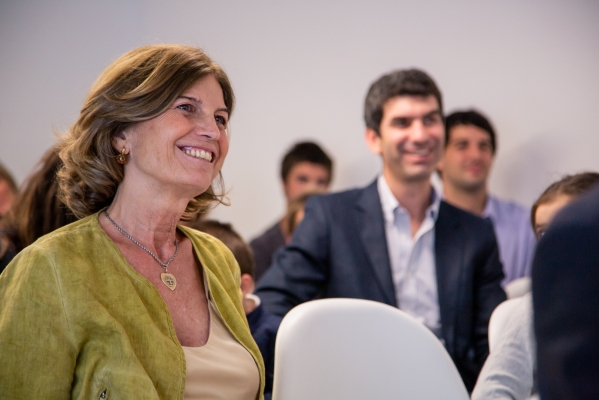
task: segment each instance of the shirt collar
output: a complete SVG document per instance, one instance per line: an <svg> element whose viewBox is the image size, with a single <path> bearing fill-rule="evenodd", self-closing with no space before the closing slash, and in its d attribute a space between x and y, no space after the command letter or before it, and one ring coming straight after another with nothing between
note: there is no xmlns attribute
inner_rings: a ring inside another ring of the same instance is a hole
<svg viewBox="0 0 599 400"><path fill-rule="evenodd" d="M399 213L408 213L401 205L392 193L390 188L383 175L380 175L377 180L377 188L379 195L383 212L384 218L386 222L393 222L395 217L395 211L397 208ZM433 186L431 192L431 205L427 208L426 215L427 219L429 217L436 221L438 216L441 198Z"/></svg>

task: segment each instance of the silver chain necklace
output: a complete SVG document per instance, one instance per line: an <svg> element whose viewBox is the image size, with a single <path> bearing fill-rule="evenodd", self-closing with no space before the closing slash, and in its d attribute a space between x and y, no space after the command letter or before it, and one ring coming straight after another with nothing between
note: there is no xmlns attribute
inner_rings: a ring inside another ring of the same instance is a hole
<svg viewBox="0 0 599 400"><path fill-rule="evenodd" d="M164 272L161 275L161 280L169 289L174 290L177 284L176 279L172 274L167 271L168 266L174 259L177 255L179 250L178 246L178 242L175 237L174 243L176 248L175 252L171 258L164 264L154 253L137 241L130 235L126 232L111 218L106 209L104 212L107 218L115 227L118 231L130 240L135 244L144 250L148 253L164 268Z"/></svg>

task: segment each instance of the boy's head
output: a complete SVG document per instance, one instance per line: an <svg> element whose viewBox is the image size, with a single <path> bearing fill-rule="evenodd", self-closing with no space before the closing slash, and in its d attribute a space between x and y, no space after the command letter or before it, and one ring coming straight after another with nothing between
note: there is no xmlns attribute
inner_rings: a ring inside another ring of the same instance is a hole
<svg viewBox="0 0 599 400"><path fill-rule="evenodd" d="M214 236L226 245L233 254L240 268L242 281L241 286L243 294L252 293L254 288L254 282L253 280L255 268L255 262L253 253L251 248L232 227L230 223L223 223L213 220L201 220L195 222L191 227Z"/></svg>

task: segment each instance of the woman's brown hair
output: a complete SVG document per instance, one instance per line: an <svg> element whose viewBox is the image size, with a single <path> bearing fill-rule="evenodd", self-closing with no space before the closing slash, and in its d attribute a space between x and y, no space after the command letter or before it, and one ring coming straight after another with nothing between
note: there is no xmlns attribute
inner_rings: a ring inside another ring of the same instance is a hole
<svg viewBox="0 0 599 400"><path fill-rule="evenodd" d="M85 101L77 121L63 138L60 155L65 164L58 174L60 186L60 198L79 219L94 213L111 204L124 173L123 166L116 162L117 151L112 147L111 139L135 123L153 118L165 111L180 94L202 77L211 75L216 78L222 89L225 104L231 114L234 107L234 94L226 73L199 48L180 45L152 45L138 48L120 57L103 72L93 85ZM190 200L182 219L193 220L199 212L203 212L216 203L226 203L221 172L207 191ZM219 188L218 194L213 187L215 183Z"/></svg>

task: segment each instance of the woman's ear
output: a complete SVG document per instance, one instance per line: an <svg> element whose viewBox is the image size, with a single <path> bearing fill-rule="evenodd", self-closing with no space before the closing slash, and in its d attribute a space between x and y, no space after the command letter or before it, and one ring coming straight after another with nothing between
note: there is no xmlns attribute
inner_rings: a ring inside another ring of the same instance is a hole
<svg viewBox="0 0 599 400"><path fill-rule="evenodd" d="M123 130L114 135L111 139L111 143L113 147L116 151L120 153L123 148L126 148L127 140L126 135Z"/></svg>

